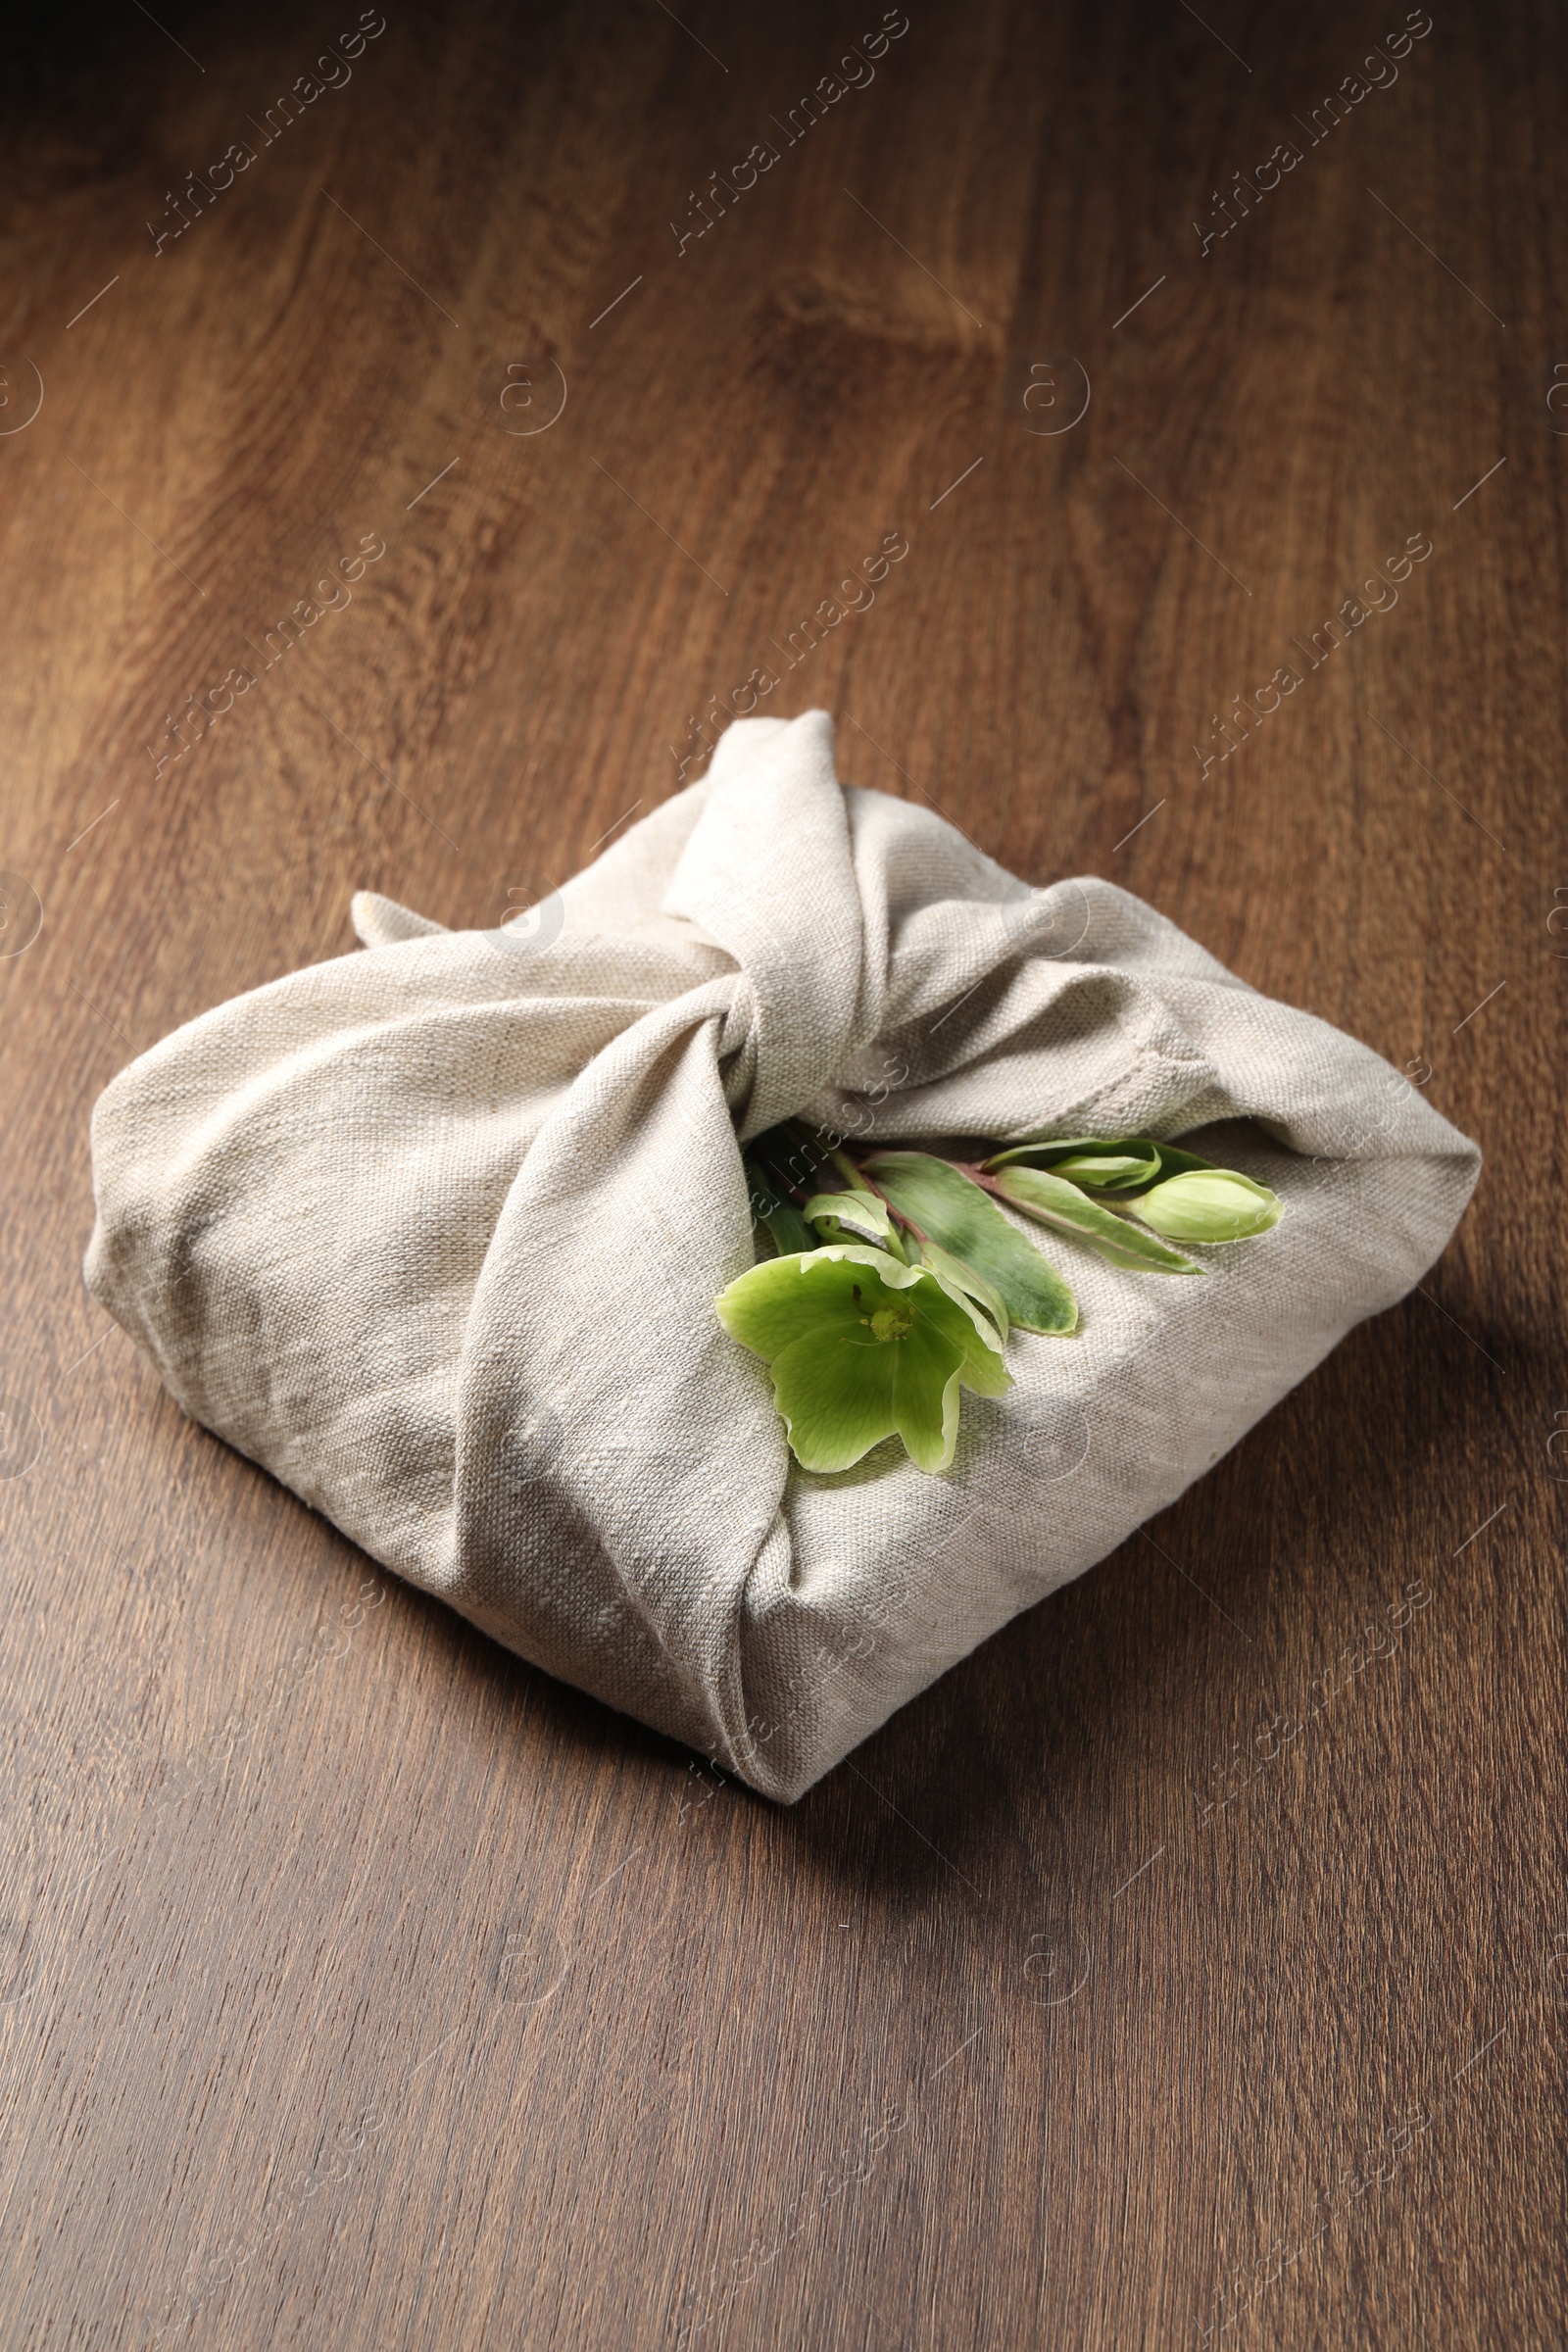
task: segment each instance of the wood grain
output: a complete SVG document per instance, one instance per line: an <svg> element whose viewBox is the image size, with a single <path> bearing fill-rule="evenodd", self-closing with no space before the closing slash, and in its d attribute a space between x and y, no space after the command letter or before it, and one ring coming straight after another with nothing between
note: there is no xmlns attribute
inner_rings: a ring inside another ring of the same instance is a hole
<svg viewBox="0 0 1568 2352"><path fill-rule="evenodd" d="M1568 950L1563 718L1568 397L1564 21L1547 9L1453 7L1312 144L1312 115L1403 11L910 4L907 30L793 140L790 112L882 18L879 9L405 8L268 144L268 111L357 15L170 6L32 31L4 115L2 864L38 895L43 928L0 966L6 1080L3 1921L0 2312L15 2346L480 2347L1510 2346L1560 2340L1568 1921L1563 1886L1562 984ZM574 869L612 824L669 796L718 699L772 667L766 710L832 709L850 779L931 801L1029 880L1097 871L1148 897L1255 986L1338 1021L1414 1073L1489 1155L1476 1204L1421 1293L1359 1332L1172 1511L980 1651L787 1814L483 1642L186 1421L82 1290L91 1101L128 1056L221 998L351 946L347 900L362 885L467 926ZM1290 650L1418 533L1434 553L1317 668ZM792 668L776 649L889 530L909 556ZM386 553L270 669L251 648L363 537ZM1210 720L1295 661L1303 682L1222 761ZM158 248L167 196L248 138L255 159ZM247 663L257 680L176 759L168 719ZM1026 394L1076 360L1093 396L1067 430ZM1238 170L1254 204L1202 250ZM1257 201L1256 167L1292 139L1301 158ZM744 190L733 169L765 140L777 159Z"/></svg>

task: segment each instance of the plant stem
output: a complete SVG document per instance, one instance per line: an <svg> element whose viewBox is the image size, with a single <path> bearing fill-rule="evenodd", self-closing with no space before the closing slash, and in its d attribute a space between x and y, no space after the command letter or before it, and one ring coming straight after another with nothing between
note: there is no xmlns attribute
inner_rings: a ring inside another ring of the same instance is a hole
<svg viewBox="0 0 1568 2352"><path fill-rule="evenodd" d="M980 1189L1004 1200L1007 1197L998 1180L987 1172L981 1163L954 1160L947 1163L953 1166Z"/></svg>

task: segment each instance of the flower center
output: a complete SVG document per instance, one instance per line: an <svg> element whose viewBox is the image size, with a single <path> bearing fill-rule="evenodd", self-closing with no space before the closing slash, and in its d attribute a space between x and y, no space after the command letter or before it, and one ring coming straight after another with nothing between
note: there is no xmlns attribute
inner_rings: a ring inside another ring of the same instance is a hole
<svg viewBox="0 0 1568 2352"><path fill-rule="evenodd" d="M877 1342L901 1340L907 1336L912 1327L912 1312L907 1306L894 1304L879 1308L870 1317L860 1319L868 1324Z"/></svg>

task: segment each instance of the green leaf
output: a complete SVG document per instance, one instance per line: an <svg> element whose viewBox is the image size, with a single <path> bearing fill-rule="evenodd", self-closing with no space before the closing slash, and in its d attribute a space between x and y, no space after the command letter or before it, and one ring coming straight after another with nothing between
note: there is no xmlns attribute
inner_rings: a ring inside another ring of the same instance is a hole
<svg viewBox="0 0 1568 2352"><path fill-rule="evenodd" d="M996 1180L1010 1201L1029 1217L1082 1240L1111 1262L1127 1270L1198 1275L1206 1270L1157 1242L1122 1216L1085 1196L1078 1187L1052 1172L1016 1165L1001 1170Z"/></svg>
<svg viewBox="0 0 1568 2352"><path fill-rule="evenodd" d="M1133 1213L1155 1231L1188 1242L1217 1244L1255 1238L1271 1229L1284 1214L1283 1204L1271 1190L1238 1172L1216 1167L1202 1166L1171 1176L1137 1200Z"/></svg>
<svg viewBox="0 0 1568 2352"><path fill-rule="evenodd" d="M754 1213L766 1227L780 1254L786 1255L812 1250L817 1245L817 1235L796 1206L785 1198L770 1173L748 1155L744 1157L743 1164Z"/></svg>
<svg viewBox="0 0 1568 2352"><path fill-rule="evenodd" d="M1174 1146L1149 1138L1041 1137L1018 1142L994 1155L984 1163L986 1173L993 1173L1017 1162L1053 1172L1089 1189L1130 1193L1142 1190L1169 1176L1205 1169L1214 1164Z"/></svg>
<svg viewBox="0 0 1568 2352"><path fill-rule="evenodd" d="M776 1202L771 1207L760 1212L761 1218L781 1256L811 1250L818 1246L818 1236L792 1202Z"/></svg>
<svg viewBox="0 0 1568 2352"><path fill-rule="evenodd" d="M1094 1190L1130 1190L1156 1181L1161 1173L1159 1147L1143 1139L1068 1138L1029 1140L1001 1152L985 1162L986 1171L992 1174L1014 1162L1052 1171L1076 1184Z"/></svg>
<svg viewBox="0 0 1568 2352"><path fill-rule="evenodd" d="M1161 1179L1180 1173L1195 1172L1209 1169L1215 1164L1169 1144L1159 1143L1153 1147L1159 1154Z"/></svg>
<svg viewBox="0 0 1568 2352"><path fill-rule="evenodd" d="M930 1269L902 1264L874 1248L842 1246L757 1265L726 1288L714 1307L732 1337L769 1362L775 1396L797 1458L806 1468L826 1473L846 1469L894 1433L920 1469L938 1472L951 1464L957 1432L959 1386L1000 1396L1010 1384L993 1330L970 1300L955 1293Z"/></svg>
<svg viewBox="0 0 1568 2352"><path fill-rule="evenodd" d="M1051 1155L1082 1150L1091 1151L1101 1148L1104 1140L1089 1136L1057 1137L1037 1136L1020 1140L1004 1148L984 1163L988 1172L1009 1161L1029 1155ZM1119 1149L1118 1145L1104 1147Z"/></svg>
<svg viewBox="0 0 1568 2352"><path fill-rule="evenodd" d="M781 1199L794 1193L807 1194L815 1189L827 1164L825 1152L813 1140L787 1124L780 1124L752 1139L745 1148L746 1160L761 1169L767 1186Z"/></svg>
<svg viewBox="0 0 1568 2352"><path fill-rule="evenodd" d="M1130 1192L1156 1181L1160 1172L1160 1155L1153 1146L1094 1154L1079 1152L1068 1154L1050 1163L1039 1163L1060 1178L1090 1191Z"/></svg>
<svg viewBox="0 0 1568 2352"><path fill-rule="evenodd" d="M865 1239L873 1241L902 1258L904 1254L885 1202L869 1192L848 1188L840 1192L818 1195L807 1202L802 1216L829 1243L850 1242Z"/></svg>
<svg viewBox="0 0 1568 2352"><path fill-rule="evenodd" d="M1061 1336L1076 1329L1078 1307L1067 1285L1028 1240L1014 1228L986 1193L950 1163L917 1152L878 1152L865 1163L868 1171L899 1213L908 1218L924 1235L1000 1292L1011 1322L1036 1333Z"/></svg>
<svg viewBox="0 0 1568 2352"><path fill-rule="evenodd" d="M917 1242L911 1237L908 1243L909 1262L928 1265L946 1283L978 1302L996 1324L1000 1339L1004 1342L1009 1332L1009 1317L1005 1301L995 1286L934 1242Z"/></svg>

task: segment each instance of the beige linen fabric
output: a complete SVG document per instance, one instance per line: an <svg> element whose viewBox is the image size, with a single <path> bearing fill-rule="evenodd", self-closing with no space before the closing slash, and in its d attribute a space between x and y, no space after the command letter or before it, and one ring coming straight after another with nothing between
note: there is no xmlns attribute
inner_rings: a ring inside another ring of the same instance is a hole
<svg viewBox="0 0 1568 2352"><path fill-rule="evenodd" d="M705 779L639 823L542 910L531 937L448 931L366 893L354 903L365 950L260 988L177 1030L114 1080L92 1120L98 1220L85 1265L90 1288L147 1351L184 1409L270 1471L369 1552L537 1664L710 1754L767 1795L793 1800L893 1712L1015 1613L1090 1566L1200 1474L1361 1319L1399 1298L1441 1251L1474 1185L1480 1154L1384 1060L1320 1020L1258 996L1149 906L1098 878L1028 890L930 810L838 782L829 719L735 723ZM736 1139L797 1112L894 1141L1056 1129L1175 1135L1241 1118L1214 1152L1279 1190L1286 1219L1260 1243L1210 1252L1206 1280L1130 1275L1032 1227L1081 1300L1075 1338L1015 1337L1005 1399L964 1398L958 1455L948 1478L920 1475L894 1443L844 1476L808 1476L792 1463L763 1367L722 1332L711 1300L755 1256Z"/></svg>

